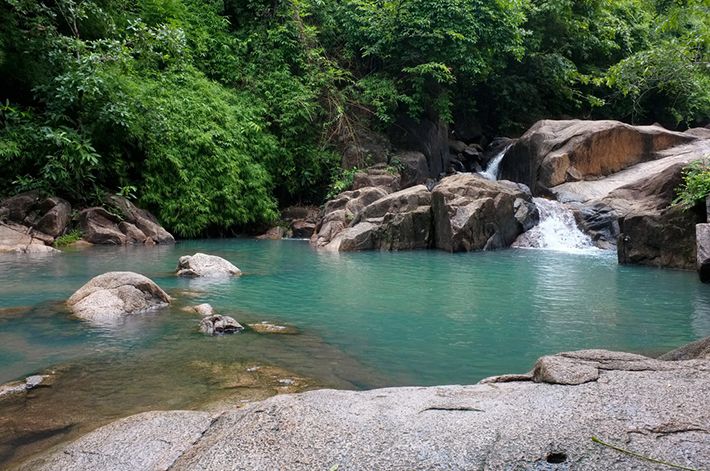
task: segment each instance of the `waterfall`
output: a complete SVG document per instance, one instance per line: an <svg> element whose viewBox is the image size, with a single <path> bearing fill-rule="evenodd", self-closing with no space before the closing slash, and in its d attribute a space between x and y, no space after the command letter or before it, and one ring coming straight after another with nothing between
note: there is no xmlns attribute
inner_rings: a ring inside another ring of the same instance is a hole
<svg viewBox="0 0 710 471"><path fill-rule="evenodd" d="M560 202L541 198L533 198L534 202L538 208L540 215L540 223L517 238L512 246L522 248L544 248L553 250L564 251L598 250L594 245L590 237L582 232L577 225L572 211Z"/></svg>
<svg viewBox="0 0 710 471"><path fill-rule="evenodd" d="M498 180L499 174L499 170L500 164L505 156L506 153L513 143L507 145L497 154L490 160L485 170L478 173L483 177L489 180Z"/></svg>

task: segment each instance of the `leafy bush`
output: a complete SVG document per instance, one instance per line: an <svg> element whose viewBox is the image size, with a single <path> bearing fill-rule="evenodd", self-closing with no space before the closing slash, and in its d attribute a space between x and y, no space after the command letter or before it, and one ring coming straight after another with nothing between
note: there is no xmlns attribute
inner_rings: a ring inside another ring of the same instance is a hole
<svg viewBox="0 0 710 471"><path fill-rule="evenodd" d="M680 186L676 190L677 196L673 202L687 209L691 208L710 194L710 164L709 158L699 161L693 162L683 170L683 180Z"/></svg>

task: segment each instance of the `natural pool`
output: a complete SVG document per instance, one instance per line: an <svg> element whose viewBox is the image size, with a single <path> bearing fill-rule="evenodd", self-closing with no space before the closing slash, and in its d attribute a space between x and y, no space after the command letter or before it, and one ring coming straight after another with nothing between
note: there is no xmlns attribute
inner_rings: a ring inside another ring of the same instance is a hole
<svg viewBox="0 0 710 471"><path fill-rule="evenodd" d="M259 398L261 385L217 380L215 376L239 376L250 365L273 365L275 381L296 378L305 387L372 388L386 386L473 383L489 375L527 371L538 356L565 350L597 347L653 355L710 334L710 288L698 282L694 273L617 265L615 254L596 250L573 253L538 250L512 250L454 255L436 251L333 254L314 251L305 241L262 241L236 239L187 241L174 246L107 248L102 246L44 258L8 255L0 256L0 383L58 365L64 365L53 388L40 388L21 403L0 406L0 466L33 450L32 444L45 443L117 417L144 410L197 407L241 391L245 399ZM171 308L135 318L118 327L102 328L71 318L60 303L94 275L115 270L131 270L146 275L179 299ZM205 337L197 332L198 315L182 312L178 307L206 302L243 323L266 320L298 327L300 336L272 336L247 333L218 338ZM172 274L179 256L199 251L222 256L245 271L241 278L219 281L179 279Z"/></svg>

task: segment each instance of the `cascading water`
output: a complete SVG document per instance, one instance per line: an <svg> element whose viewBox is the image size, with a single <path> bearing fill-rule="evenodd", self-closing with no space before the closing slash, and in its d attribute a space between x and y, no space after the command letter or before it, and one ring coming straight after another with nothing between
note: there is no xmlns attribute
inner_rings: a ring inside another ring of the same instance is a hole
<svg viewBox="0 0 710 471"><path fill-rule="evenodd" d="M513 243L513 247L524 248L542 248L561 251L569 251L598 250L594 245L590 237L582 232L577 225L573 214L566 206L557 201L540 198L533 199L540 213L540 223L522 235Z"/></svg>
<svg viewBox="0 0 710 471"><path fill-rule="evenodd" d="M490 160L485 170L478 173L483 177L489 180L498 180L499 174L499 168L502 161L511 145L507 145L497 154Z"/></svg>

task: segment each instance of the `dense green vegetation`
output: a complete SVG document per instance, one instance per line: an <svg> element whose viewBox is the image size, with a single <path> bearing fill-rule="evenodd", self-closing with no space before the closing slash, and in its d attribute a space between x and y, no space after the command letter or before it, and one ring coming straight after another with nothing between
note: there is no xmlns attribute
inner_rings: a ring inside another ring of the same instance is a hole
<svg viewBox="0 0 710 471"><path fill-rule="evenodd" d="M681 184L677 189L677 196L674 200L674 204L678 204L686 209L690 209L710 195L710 155L703 160L694 162L683 169L683 180Z"/></svg>
<svg viewBox="0 0 710 471"><path fill-rule="evenodd" d="M179 236L192 236L268 222L277 215L277 206L294 202L321 202L333 177L340 178L338 148L362 127L384 130L403 114L455 121L463 116L475 118L489 135L520 132L537 119L561 117L604 117L682 127L706 122L710 117L710 6L703 0L33 0L0 0L3 23L0 35L0 194L37 189L88 204L100 199L105 191L135 195L139 203L155 211L163 223Z"/></svg>

